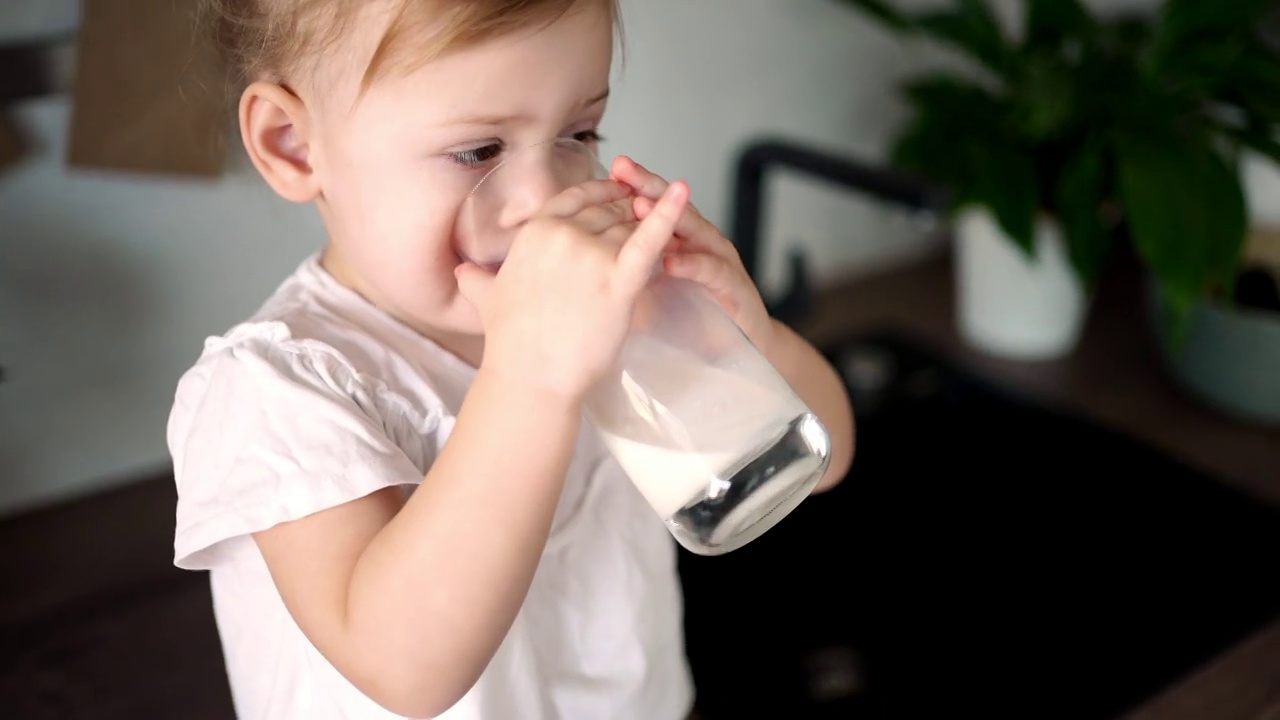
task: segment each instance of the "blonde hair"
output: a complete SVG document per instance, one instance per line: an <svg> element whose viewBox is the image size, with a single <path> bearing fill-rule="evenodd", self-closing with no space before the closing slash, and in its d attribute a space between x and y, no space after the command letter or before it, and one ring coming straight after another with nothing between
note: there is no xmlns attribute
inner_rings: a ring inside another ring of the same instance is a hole
<svg viewBox="0 0 1280 720"><path fill-rule="evenodd" d="M308 62L342 39L361 11L369 7L369 0L202 0L201 16L222 52L236 84L262 79L281 83L306 71ZM392 18L367 67L361 85L363 91L382 74L397 68L406 71L450 50L469 46L541 23L551 24L583 0L386 0L393 3ZM617 0L589 0L604 5L616 33L621 33L621 15Z"/></svg>

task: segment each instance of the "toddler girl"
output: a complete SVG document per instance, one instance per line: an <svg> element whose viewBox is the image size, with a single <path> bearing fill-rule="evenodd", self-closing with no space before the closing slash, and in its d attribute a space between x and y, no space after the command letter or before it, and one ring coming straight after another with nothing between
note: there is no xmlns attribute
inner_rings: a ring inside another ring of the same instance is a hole
<svg viewBox="0 0 1280 720"><path fill-rule="evenodd" d="M820 417L834 439L826 487L842 478L851 460L853 429L848 399L835 373L812 347L768 315L731 244L690 206L685 183L669 183L624 157L613 162L611 179L518 196L504 212L520 228L508 248L454 231L467 193L509 151L562 136L594 146L606 103L618 10L612 0L217 0L211 8L245 82L237 110L243 145L266 184L287 201L315 204L328 233L323 249L300 264L253 316L208 342L178 386L167 432L178 488L175 564L210 573L215 610L237 714L245 720L316 720L444 717L453 720L679 720L692 710L694 693L684 655L676 546L666 529L581 419L583 395L619 353L635 301L653 267L703 283Z"/></svg>

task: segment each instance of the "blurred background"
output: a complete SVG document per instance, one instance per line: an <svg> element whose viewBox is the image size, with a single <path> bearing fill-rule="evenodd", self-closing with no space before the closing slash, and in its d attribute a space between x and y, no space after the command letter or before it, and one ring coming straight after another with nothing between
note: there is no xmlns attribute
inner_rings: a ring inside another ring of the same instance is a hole
<svg viewBox="0 0 1280 720"><path fill-rule="evenodd" d="M859 419L859 454L848 480L750 547L722 559L683 557L690 642L705 717L919 717L972 710L994 718L1280 718L1280 597L1267 581L1280 547L1280 62L1276 3L1256 0L899 0L889 3L830 0L624 0L626 47L617 65L604 154L628 153L661 174L689 180L695 203L737 243L771 306L822 346L847 379ZM154 0L5 0L0 9L0 556L0 718L229 718L231 713L203 577L171 569L172 490L163 431L176 382L209 337L245 317L325 237L315 212L277 199L251 168L218 101L219 73L186 31L191 3Z"/></svg>

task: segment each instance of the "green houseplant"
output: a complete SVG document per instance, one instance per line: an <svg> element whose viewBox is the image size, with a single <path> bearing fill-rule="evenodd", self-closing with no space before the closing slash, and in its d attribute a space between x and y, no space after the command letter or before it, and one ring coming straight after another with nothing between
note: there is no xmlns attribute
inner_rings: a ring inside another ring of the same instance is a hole
<svg viewBox="0 0 1280 720"><path fill-rule="evenodd" d="M1160 296L1168 336L1184 339L1193 308L1207 296L1230 297L1249 219L1239 166L1242 149L1250 149L1280 162L1280 53L1263 32L1264 21L1276 6L1275 0L1169 0L1154 13L1105 19L1093 16L1078 0L1026 0L1022 30L1011 38L984 0L956 0L949 8L913 14L899 11L883 0L843 0L899 34L925 37L956 49L973 61L977 72L935 71L913 78L902 88L912 115L891 149L893 164L953 189L955 210L984 207L1022 252L1034 256L1036 219L1049 217L1059 226L1072 271L1085 289L1093 287L1118 236L1127 237L1149 272Z"/></svg>

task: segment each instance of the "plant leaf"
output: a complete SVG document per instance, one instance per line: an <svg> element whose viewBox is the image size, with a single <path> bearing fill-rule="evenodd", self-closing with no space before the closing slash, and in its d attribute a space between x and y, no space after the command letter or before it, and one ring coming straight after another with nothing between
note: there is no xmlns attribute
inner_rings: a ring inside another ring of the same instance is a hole
<svg viewBox="0 0 1280 720"><path fill-rule="evenodd" d="M1036 163L1017 135L1010 132L1007 119L1011 112L1008 102L963 79L939 73L920 78L907 84L903 90L915 108L915 115L893 147L891 159L896 166L946 187L952 192L952 211L966 205L981 205L990 209L1006 233L1026 252L1033 252L1034 221L1041 204Z"/></svg>
<svg viewBox="0 0 1280 720"><path fill-rule="evenodd" d="M1280 165L1280 144L1275 135L1245 127L1247 128L1221 128L1223 132L1232 138L1235 142L1252 149Z"/></svg>
<svg viewBox="0 0 1280 720"><path fill-rule="evenodd" d="M1233 272L1245 238L1247 215L1243 189L1238 171L1213 151L1210 141L1202 134L1176 133L1166 125L1120 131L1114 136L1120 195L1136 248L1157 281L1173 313L1171 322L1180 322L1210 287Z"/></svg>
<svg viewBox="0 0 1280 720"><path fill-rule="evenodd" d="M985 154L989 148L1004 148L1016 140L1006 132L1009 110L1007 103L968 81L945 73L936 73L918 78L905 84L902 91L915 111L912 119L897 139L891 153L891 161L900 168L948 187L952 192L955 206L965 204L974 190L985 161Z"/></svg>
<svg viewBox="0 0 1280 720"><path fill-rule="evenodd" d="M1014 118L1021 134L1034 141L1046 140L1061 135L1075 118L1075 114L1081 106L1077 99L1078 80L1076 70L1066 66L1057 54L1040 51L1024 53L1019 69L1019 81L1012 86L1012 101L1014 105Z"/></svg>
<svg viewBox="0 0 1280 720"><path fill-rule="evenodd" d="M1268 50L1259 44L1247 49L1219 83L1221 95L1234 95L1237 102L1259 120L1273 125L1280 124L1280 53Z"/></svg>
<svg viewBox="0 0 1280 720"><path fill-rule="evenodd" d="M925 13L916 19L915 24L924 32L966 53L1000 77L1006 79L1010 77L1013 69L1012 54L998 21L984 0L961 0L955 9Z"/></svg>
<svg viewBox="0 0 1280 720"><path fill-rule="evenodd" d="M1024 4L1025 8L1025 28L1026 46L1033 47L1059 43L1069 37L1077 37L1089 33L1095 25L1092 17L1078 0L1026 0Z"/></svg>
<svg viewBox="0 0 1280 720"><path fill-rule="evenodd" d="M1106 145L1095 134L1083 142L1076 153L1067 160L1059 179L1056 201L1059 222L1066 240L1072 265L1085 288L1091 288L1095 285L1108 256L1111 246L1111 235L1102 218L1102 211L1107 191Z"/></svg>
<svg viewBox="0 0 1280 720"><path fill-rule="evenodd" d="M1273 9L1275 0L1231 0L1227 2L1209 2L1205 0L1165 0L1147 57L1148 67L1157 71L1187 51L1189 44L1197 42L1216 43L1231 35L1250 34L1256 32L1267 13Z"/></svg>
<svg viewBox="0 0 1280 720"><path fill-rule="evenodd" d="M988 135L1002 130L1008 113L1005 102L967 79L945 73L934 73L906 82L902 88L903 94L919 113L944 117L952 126L951 134L979 132Z"/></svg>
<svg viewBox="0 0 1280 720"><path fill-rule="evenodd" d="M1036 165L1030 153L1025 152L1019 147L1007 144L968 143L965 147L967 156L973 170L973 176L964 196L968 202L984 205L990 209L1005 232L1028 256L1035 256L1034 236L1036 218L1041 206Z"/></svg>
<svg viewBox="0 0 1280 720"><path fill-rule="evenodd" d="M892 164L901 169L945 187L953 193L952 201L955 205L963 203L962 195L970 183L972 172L961 148L955 141L954 128L945 121L947 116L930 113L919 113L904 129L893 146L890 157Z"/></svg>

